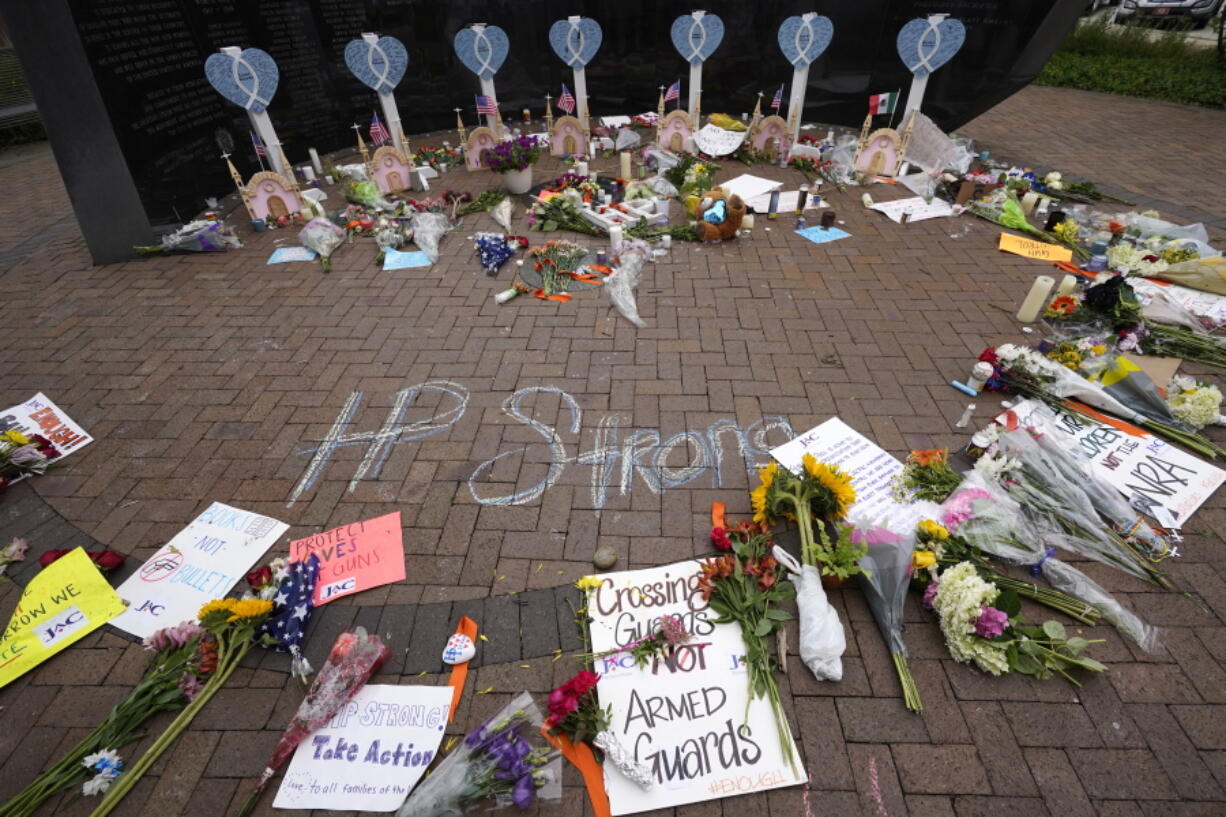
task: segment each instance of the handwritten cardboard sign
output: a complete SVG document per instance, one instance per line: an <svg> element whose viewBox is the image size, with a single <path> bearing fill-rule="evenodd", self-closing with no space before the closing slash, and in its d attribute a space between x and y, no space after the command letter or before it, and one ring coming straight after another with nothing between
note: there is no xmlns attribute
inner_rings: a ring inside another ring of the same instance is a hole
<svg viewBox="0 0 1226 817"><path fill-rule="evenodd" d="M402 804L436 754L446 726L453 690L448 686L369 685L362 688L324 727L313 733L297 747L273 804L278 809L313 809L347 811L394 811Z"/></svg>
<svg viewBox="0 0 1226 817"><path fill-rule="evenodd" d="M215 502L164 545L118 588L118 593L129 605L127 611L113 622L115 626L141 638L147 637L158 629L196 618L199 608L208 601L224 597L289 527L284 522Z"/></svg>
<svg viewBox="0 0 1226 817"><path fill-rule="evenodd" d="M1072 262L1072 252L1069 248L1033 239L1025 238L1011 234L1002 232L1000 236L998 249L1028 258L1053 262Z"/></svg>
<svg viewBox="0 0 1226 817"><path fill-rule="evenodd" d="M1226 480L1226 471L1203 461L1148 433L1133 436L1108 425L1101 425L1078 414L1051 409L1036 401L1024 400L1015 405L1012 411L1021 425L1028 425L1031 414L1047 412L1056 416L1055 425L1069 447L1078 449L1089 458L1096 473L1131 501L1134 496L1141 498L1141 504L1148 508L1163 507L1182 525ZM996 419L1004 423L1006 414Z"/></svg>
<svg viewBox="0 0 1226 817"><path fill-rule="evenodd" d="M290 542L290 561L303 561L313 552L320 558L320 570L315 589L315 604L319 605L341 597L379 586L400 581L405 578L404 554L400 511L345 526Z"/></svg>
<svg viewBox="0 0 1226 817"><path fill-rule="evenodd" d="M38 434L49 440L60 452L62 458L92 442L93 438L52 401L40 392L22 403L0 412L0 432L15 430L27 436Z"/></svg>
<svg viewBox="0 0 1226 817"><path fill-rule="evenodd" d="M832 418L770 451L771 456L783 466L798 474L802 467L802 458L805 453L813 455L818 461L837 466L851 476L858 497L847 515L850 520L887 524L894 530L908 530L919 521L921 514L912 506L899 503L891 496L890 480L904 467L902 462L853 429L839 418Z"/></svg>
<svg viewBox="0 0 1226 817"><path fill-rule="evenodd" d="M652 772L655 784L648 792L606 763L605 778L612 813L617 816L805 783L805 777L794 775L784 758L770 704L763 698L748 704L749 692L740 627L735 624L717 625L697 586L700 562L688 561L650 569L601 574L602 586L591 594L588 605L593 650L602 652L622 647L653 632L662 616L679 615L694 639L669 658L639 669L628 655L621 654L598 660L594 669L603 676L597 687L601 706L612 706L612 728L623 745ZM796 753L798 769L805 768Z"/></svg>
<svg viewBox="0 0 1226 817"><path fill-rule="evenodd" d="M702 151L712 156L721 156L730 154L736 151L746 139L748 135L747 131L731 131L709 124L701 128L694 136L695 142Z"/></svg>
<svg viewBox="0 0 1226 817"><path fill-rule="evenodd" d="M0 638L0 688L4 686L123 612L123 602L82 549L78 547L54 562L35 576L25 588L8 624Z"/></svg>

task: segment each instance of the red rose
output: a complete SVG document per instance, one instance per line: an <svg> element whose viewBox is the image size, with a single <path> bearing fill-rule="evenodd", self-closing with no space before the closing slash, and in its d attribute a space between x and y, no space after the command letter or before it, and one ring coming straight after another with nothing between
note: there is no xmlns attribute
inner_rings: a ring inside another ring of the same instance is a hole
<svg viewBox="0 0 1226 817"><path fill-rule="evenodd" d="M572 692L577 696L582 696L598 684L600 680L600 676L590 671L582 670L567 683L571 685Z"/></svg>
<svg viewBox="0 0 1226 817"><path fill-rule="evenodd" d="M725 529L721 527L714 527L711 532L711 540L712 544L717 550L724 551L730 551L733 547Z"/></svg>
<svg viewBox="0 0 1226 817"><path fill-rule="evenodd" d="M100 570L104 572L108 572L122 566L126 558L124 555L112 550L104 550L97 552L91 552L89 555L91 559Z"/></svg>
<svg viewBox="0 0 1226 817"><path fill-rule="evenodd" d="M257 569L248 573L245 578L247 582L253 590L260 590L272 582L272 570L267 564Z"/></svg>
<svg viewBox="0 0 1226 817"><path fill-rule="evenodd" d="M987 362L994 364L998 362L998 357L994 348L989 347L979 356L978 361Z"/></svg>
<svg viewBox="0 0 1226 817"><path fill-rule="evenodd" d="M67 549L54 549L46 551L39 556L38 561L41 567L45 568L69 552Z"/></svg>

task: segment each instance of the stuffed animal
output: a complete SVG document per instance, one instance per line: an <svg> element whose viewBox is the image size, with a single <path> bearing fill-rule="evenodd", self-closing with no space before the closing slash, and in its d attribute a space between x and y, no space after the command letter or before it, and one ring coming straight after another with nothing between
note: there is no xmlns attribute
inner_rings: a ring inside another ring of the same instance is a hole
<svg viewBox="0 0 1226 817"><path fill-rule="evenodd" d="M698 207L698 219L695 225L695 231L699 241L714 241L735 237L747 211L747 204L737 195L727 195L719 186L705 193Z"/></svg>

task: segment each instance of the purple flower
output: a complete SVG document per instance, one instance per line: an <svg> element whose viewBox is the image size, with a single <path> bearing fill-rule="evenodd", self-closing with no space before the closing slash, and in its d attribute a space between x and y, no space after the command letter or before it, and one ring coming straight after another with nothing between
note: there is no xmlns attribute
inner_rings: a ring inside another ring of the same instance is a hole
<svg viewBox="0 0 1226 817"><path fill-rule="evenodd" d="M512 799L516 806L522 810L526 810L532 806L535 798L535 782L530 774L526 774L518 779L512 793Z"/></svg>
<svg viewBox="0 0 1226 817"><path fill-rule="evenodd" d="M9 456L10 461L15 465L23 465L41 462L46 459L32 443L18 448L11 452Z"/></svg>
<svg viewBox="0 0 1226 817"><path fill-rule="evenodd" d="M925 608L931 610L933 606L939 587L939 579L933 578L925 588L922 597L922 603Z"/></svg>
<svg viewBox="0 0 1226 817"><path fill-rule="evenodd" d="M474 730L465 737L464 741L466 746L470 748L475 748L481 745L486 739L486 731L484 725Z"/></svg>
<svg viewBox="0 0 1226 817"><path fill-rule="evenodd" d="M1001 635L1008 625L1008 615L1001 610L988 606L981 606L979 616L974 622L975 634L984 638L994 638Z"/></svg>

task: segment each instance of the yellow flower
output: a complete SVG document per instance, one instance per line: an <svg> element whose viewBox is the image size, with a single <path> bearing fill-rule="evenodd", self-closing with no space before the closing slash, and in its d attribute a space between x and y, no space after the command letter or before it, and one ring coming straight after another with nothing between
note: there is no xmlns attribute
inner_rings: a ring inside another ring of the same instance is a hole
<svg viewBox="0 0 1226 817"><path fill-rule="evenodd" d="M913 552L913 564L916 570L923 570L936 564L936 557L934 551L924 550L918 550Z"/></svg>
<svg viewBox="0 0 1226 817"><path fill-rule="evenodd" d="M814 479L829 492L831 503L825 518L832 520L844 517L848 509L856 500L857 494L851 482L851 477L837 467L818 462L810 455L806 454L802 459L804 469L808 475Z"/></svg>
<svg viewBox="0 0 1226 817"><path fill-rule="evenodd" d="M925 541L933 540L938 541L944 541L948 539L950 535L949 531L942 525L935 521L926 519L918 523L917 529Z"/></svg>
<svg viewBox="0 0 1226 817"><path fill-rule="evenodd" d="M231 599L221 599L208 602L200 608L198 615L198 619L203 621L206 617L215 612L224 612L228 614L232 614L235 600Z"/></svg>
<svg viewBox="0 0 1226 817"><path fill-rule="evenodd" d="M273 602L269 600L253 599L244 599L233 602L231 608L232 616L227 620L232 621L247 618L253 618L268 615L273 610Z"/></svg>
<svg viewBox="0 0 1226 817"><path fill-rule="evenodd" d="M595 591L603 584L603 580L593 575L588 575L582 577L574 583L578 589L588 592Z"/></svg>
<svg viewBox="0 0 1226 817"><path fill-rule="evenodd" d="M1100 356L1106 354L1107 350L1106 346L1102 344L1099 344L1092 347L1090 351L1096 356Z"/></svg>
<svg viewBox="0 0 1226 817"><path fill-rule="evenodd" d="M28 445L31 441L23 434L16 430L9 430L0 435L0 439L14 444L20 446Z"/></svg>
<svg viewBox="0 0 1226 817"><path fill-rule="evenodd" d="M771 522L767 510L767 494L779 470L779 464L772 462L758 469L759 485L751 491L751 502L754 522Z"/></svg>

